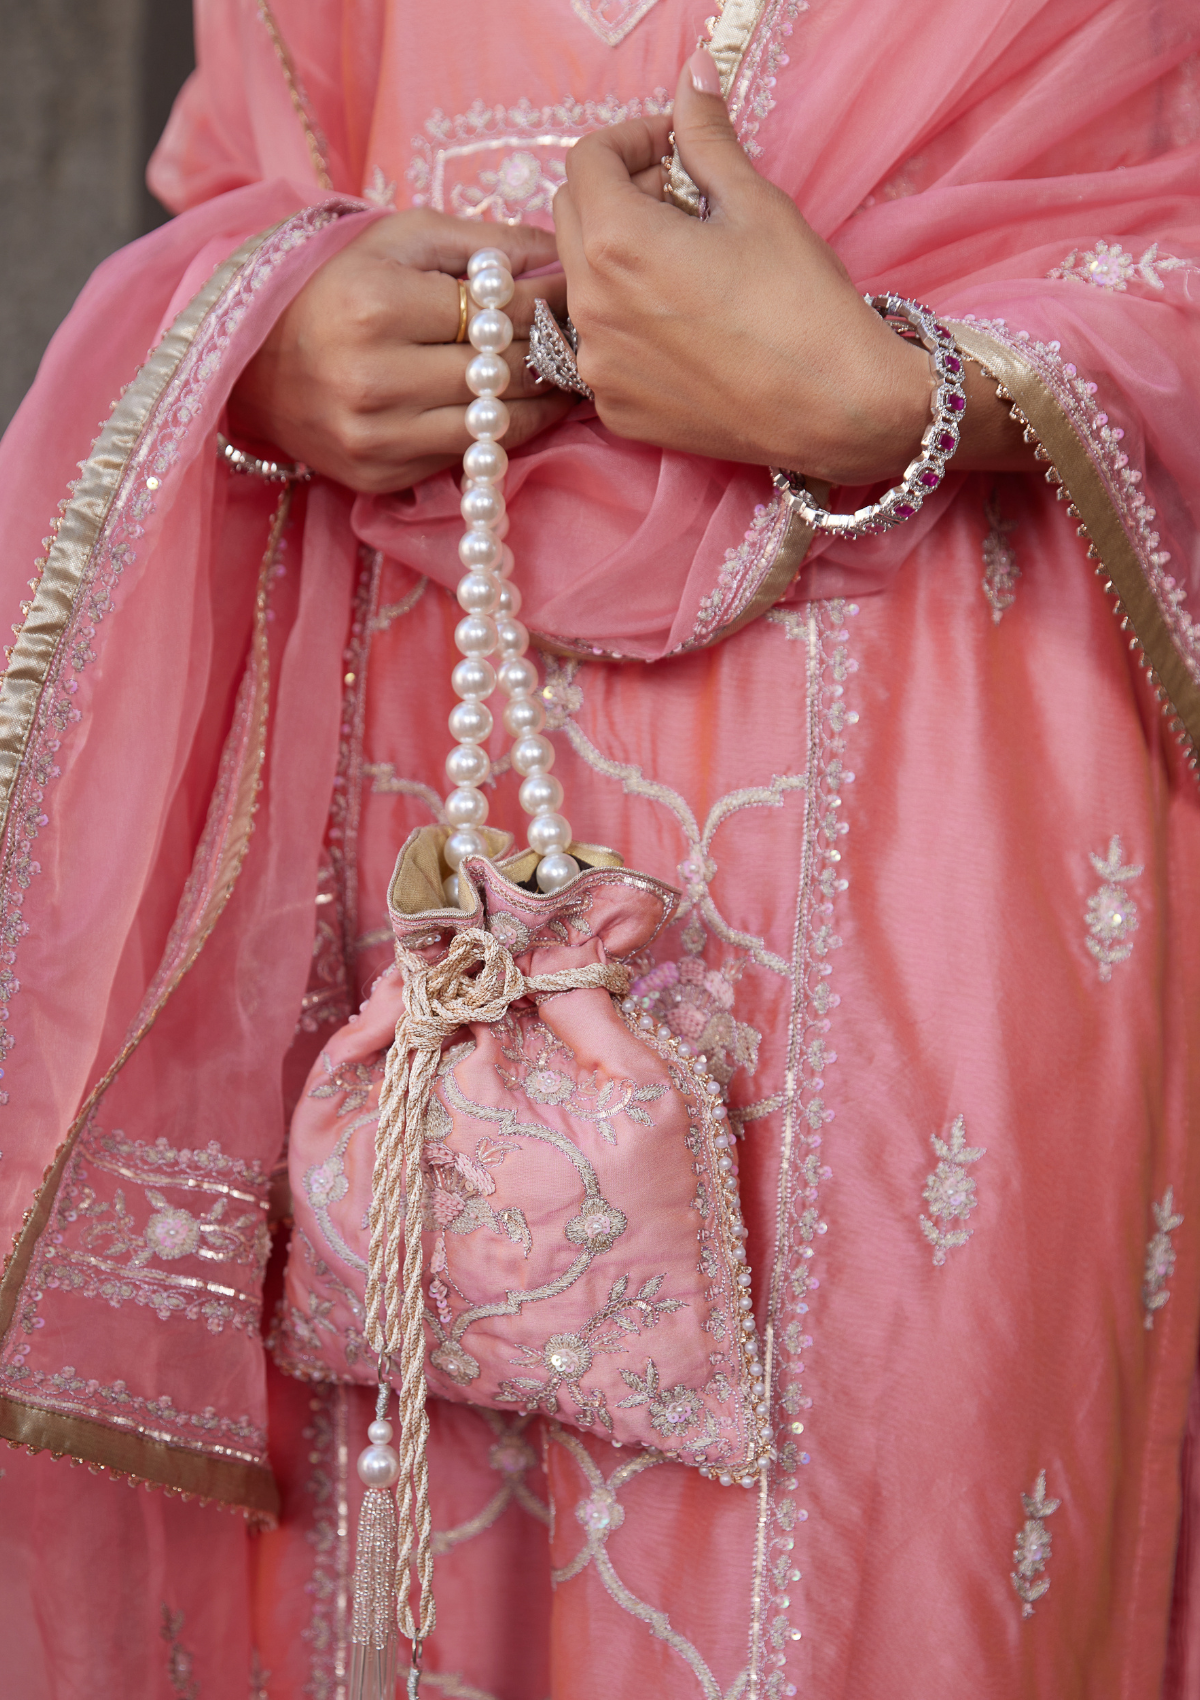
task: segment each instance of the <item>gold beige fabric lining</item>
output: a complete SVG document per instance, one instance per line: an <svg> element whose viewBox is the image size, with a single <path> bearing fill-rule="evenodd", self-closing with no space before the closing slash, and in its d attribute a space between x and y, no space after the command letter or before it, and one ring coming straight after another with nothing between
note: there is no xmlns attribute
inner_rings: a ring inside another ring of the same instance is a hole
<svg viewBox="0 0 1200 1700"><path fill-rule="evenodd" d="M1098 468L1063 407L1031 362L1016 350L970 324L954 323L951 327L960 347L996 381L1004 398L1013 403L1019 422L1026 425L1046 454L1080 520L1080 535L1086 538L1103 574L1118 598L1117 612L1126 616L1156 678L1194 749L1200 745L1200 692L1177 647L1127 531Z"/></svg>

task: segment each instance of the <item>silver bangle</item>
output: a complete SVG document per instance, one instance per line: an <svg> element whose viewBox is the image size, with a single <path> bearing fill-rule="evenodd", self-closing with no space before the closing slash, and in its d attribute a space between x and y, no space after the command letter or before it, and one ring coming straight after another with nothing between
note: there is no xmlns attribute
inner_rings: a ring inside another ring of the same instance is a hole
<svg viewBox="0 0 1200 1700"><path fill-rule="evenodd" d="M907 466L902 481L877 502L850 513L834 513L817 505L810 497L801 474L779 468L771 468L772 481L782 497L808 527L851 539L882 533L915 516L925 500L940 486L948 463L959 443L960 426L966 407L964 359L952 335L930 310L911 300L889 294L865 297L866 302L901 335L911 332L929 352L935 380L931 420L922 437L920 454Z"/></svg>
<svg viewBox="0 0 1200 1700"><path fill-rule="evenodd" d="M218 432L217 440L219 454L233 471L258 478L270 483L307 482L313 477L312 471L304 462L286 463L262 459L237 448Z"/></svg>

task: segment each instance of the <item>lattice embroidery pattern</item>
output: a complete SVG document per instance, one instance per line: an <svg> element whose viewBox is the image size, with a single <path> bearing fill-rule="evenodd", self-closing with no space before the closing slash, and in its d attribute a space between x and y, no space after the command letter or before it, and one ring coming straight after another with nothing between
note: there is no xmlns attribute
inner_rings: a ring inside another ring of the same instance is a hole
<svg viewBox="0 0 1200 1700"><path fill-rule="evenodd" d="M1002 517L997 496L994 492L985 505L984 514L990 528L981 546L984 569L981 587L990 606L992 623L999 624L1004 614L1014 603L1017 581L1022 577L1015 553L1007 538L1016 526L1016 522Z"/></svg>
<svg viewBox="0 0 1200 1700"><path fill-rule="evenodd" d="M1173 1189L1168 1186L1160 1203L1151 1203L1155 1229L1147 1244L1142 1293L1145 1314L1144 1325L1147 1330L1153 1329L1155 1313L1168 1302L1170 1295L1167 1284L1174 1271L1177 1255L1170 1235L1183 1225L1184 1217L1175 1211Z"/></svg>
<svg viewBox="0 0 1200 1700"><path fill-rule="evenodd" d="M1126 886L1143 873L1142 865L1124 865L1122 839L1115 834L1110 841L1106 858L1092 853L1089 858L1094 869L1104 882L1088 900L1086 914L1088 932L1087 949L1097 962L1101 981L1110 981L1113 967L1129 958L1133 948L1131 939L1139 924L1137 906Z"/></svg>
<svg viewBox="0 0 1200 1700"><path fill-rule="evenodd" d="M1045 1522L1060 1506L1061 1500L1046 1497L1046 1474L1044 1470L1039 1473L1031 1494L1021 1496L1025 1519L1023 1526L1017 1533L1010 1579L1015 1591L1022 1602L1021 1617L1033 1616L1035 1602L1042 1598L1050 1588L1050 1579L1043 1574L1052 1554L1052 1536Z"/></svg>
<svg viewBox="0 0 1200 1700"><path fill-rule="evenodd" d="M1200 686L1200 625L1186 609L1186 588L1165 570L1172 558L1154 527L1158 514L1141 489L1144 471L1131 465L1122 444L1126 434L1097 403L1098 384L1081 376L1074 362L1063 362L1061 341L1044 343L1034 340L1027 331L1010 332L1004 319L983 320L967 313L962 322L974 325L1028 357L1057 397L1064 402L1068 413L1104 476L1115 505L1174 640L1193 680ZM1062 496L1062 480L1052 465L1045 475ZM1039 446L1039 458L1047 458Z"/></svg>
<svg viewBox="0 0 1200 1700"><path fill-rule="evenodd" d="M609 47L615 47L647 14L658 0L571 0L571 11L584 23Z"/></svg>
<svg viewBox="0 0 1200 1700"><path fill-rule="evenodd" d="M501 223L517 223L528 216L549 211L555 193L565 180L565 169L560 156L586 133L637 117L666 114L672 105L666 88L658 88L648 97L621 103L613 94L600 101L581 102L571 97L537 107L525 98L513 105L488 107L479 99L464 113L449 119L439 108L427 119L424 135L413 138L414 155L405 175L412 188L411 205L427 206L466 217L489 217ZM447 164L471 158L476 181L457 181L446 190ZM379 191L386 185L380 167L369 181Z"/></svg>
<svg viewBox="0 0 1200 1700"><path fill-rule="evenodd" d="M1139 281L1160 292L1166 288L1161 274L1188 267L1188 261L1177 257L1159 256L1157 243L1150 244L1139 258L1123 249L1119 241L1108 242L1101 238L1091 250L1073 250L1065 259L1046 274L1048 279L1070 279L1090 284L1096 287L1124 292L1131 281Z"/></svg>
<svg viewBox="0 0 1200 1700"><path fill-rule="evenodd" d="M933 1248L933 1265L944 1266L949 1250L966 1244L973 1230L955 1226L956 1222L965 1222L977 1204L975 1179L967 1173L968 1168L986 1154L984 1148L973 1148L966 1145L965 1118L961 1114L954 1120L948 1141L932 1134L931 1143L938 1161L935 1171L928 1175L922 1196L930 1206L931 1216L920 1215L919 1220L922 1232Z"/></svg>

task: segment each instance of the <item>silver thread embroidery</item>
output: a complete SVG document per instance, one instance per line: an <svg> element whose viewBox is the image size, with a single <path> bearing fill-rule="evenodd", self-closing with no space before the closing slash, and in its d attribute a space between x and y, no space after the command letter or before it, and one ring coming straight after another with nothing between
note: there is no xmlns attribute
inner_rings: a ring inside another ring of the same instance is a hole
<svg viewBox="0 0 1200 1700"><path fill-rule="evenodd" d="M1170 1237L1173 1232L1183 1225L1184 1217L1174 1210L1173 1187L1168 1187L1160 1203L1152 1203L1152 1213L1157 1228L1147 1244L1142 1294L1145 1309L1144 1326L1148 1331L1154 1327L1154 1313L1167 1304L1170 1294L1166 1284L1173 1274L1177 1255Z"/></svg>
<svg viewBox="0 0 1200 1700"><path fill-rule="evenodd" d="M1043 1575L1052 1552L1052 1537L1044 1522L1059 1508L1061 1500L1046 1498L1046 1476L1044 1470L1039 1473L1031 1495L1021 1494L1026 1521L1017 1534L1013 1557L1014 1569L1011 1575L1012 1585L1022 1603L1021 1617L1032 1617L1035 1602L1043 1597L1050 1587L1050 1578Z"/></svg>
<svg viewBox="0 0 1200 1700"><path fill-rule="evenodd" d="M976 1181L966 1171L985 1154L985 1148L972 1148L965 1144L965 1117L960 1114L953 1123L948 1141L932 1134L931 1143L938 1161L935 1171L928 1175L922 1196L930 1206L932 1220L922 1214L919 1219L922 1232L933 1248L933 1265L945 1265L948 1250L965 1244L972 1234L972 1229L953 1226L956 1221L965 1221L977 1205Z"/></svg>
<svg viewBox="0 0 1200 1700"><path fill-rule="evenodd" d="M999 624L1005 612L1013 605L1017 581L1021 576L1015 553L1006 538L1015 528L1017 522L1001 518L997 495L993 493L985 505L984 514L990 528L982 546L984 574L980 584L990 606L992 623Z"/></svg>
<svg viewBox="0 0 1200 1700"><path fill-rule="evenodd" d="M1096 243L1094 250L1073 250L1060 265L1053 268L1046 274L1049 279L1070 279L1091 284L1095 287L1124 292L1130 281L1141 281L1160 293L1166 288L1161 273L1187 267L1188 262L1180 257L1159 256L1157 243L1151 244L1138 260L1117 241L1109 243L1101 237Z"/></svg>
<svg viewBox="0 0 1200 1700"><path fill-rule="evenodd" d="M1110 839L1107 856L1103 858L1093 852L1090 856L1092 866L1105 883L1088 900L1086 917L1089 935L1087 949L1097 962L1100 980L1110 981L1113 966L1128 959L1132 952L1131 934L1139 927L1137 905L1126 886L1144 872L1142 865L1124 865L1122 840L1117 834Z"/></svg>

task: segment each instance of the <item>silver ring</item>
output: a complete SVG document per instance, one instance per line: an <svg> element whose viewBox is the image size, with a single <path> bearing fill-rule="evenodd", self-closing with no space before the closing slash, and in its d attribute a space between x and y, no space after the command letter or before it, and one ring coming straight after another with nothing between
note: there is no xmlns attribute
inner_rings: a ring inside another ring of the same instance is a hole
<svg viewBox="0 0 1200 1700"><path fill-rule="evenodd" d="M588 400L594 400L594 393L580 375L577 364L578 334L569 317L561 327L544 299L535 299L526 365L541 379L562 390L577 394Z"/></svg>

